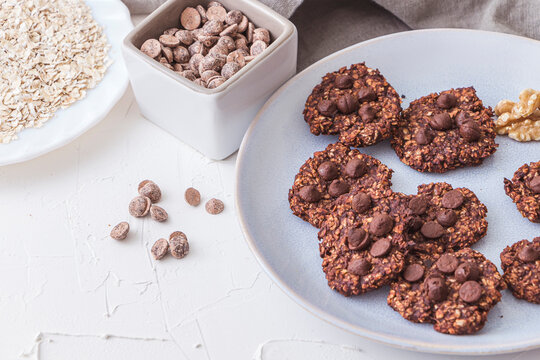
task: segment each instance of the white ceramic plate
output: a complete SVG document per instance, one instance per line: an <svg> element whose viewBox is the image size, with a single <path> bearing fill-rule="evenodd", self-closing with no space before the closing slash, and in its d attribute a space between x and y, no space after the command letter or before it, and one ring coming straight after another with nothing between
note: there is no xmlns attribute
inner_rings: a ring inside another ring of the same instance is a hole
<svg viewBox="0 0 540 360"><path fill-rule="evenodd" d="M16 163L32 159L65 145L78 137L102 120L125 92L128 84L128 77L121 53L121 44L124 37L133 27L128 10L120 0L86 0L87 4L91 7L93 16L99 24L103 27L111 47L109 51L109 56L113 62L102 80L95 88L88 91L86 97L76 102L66 109L59 110L55 115L40 128L25 129L18 134L19 139L13 141L7 144L0 144L0 166Z"/></svg>
<svg viewBox="0 0 540 360"><path fill-rule="evenodd" d="M329 322L363 336L392 345L426 352L470 354L511 352L540 346L540 306L517 300L506 290L501 303L491 311L486 326L477 335L455 336L436 333L429 324L419 325L407 321L386 305L387 287L355 298L346 298L328 288L321 266L317 243L317 230L293 215L289 209L287 195L298 169L313 152L324 149L328 143L337 141L335 136L313 136L302 116L305 99L324 74L363 60L370 66L379 68L399 94L405 94L404 109L412 99L449 88L474 85L484 103L493 107L502 98L516 99L521 90L529 87L540 89L540 72L536 70L540 56L540 42L515 36L481 31L437 29L393 34L357 44L319 61L290 80L267 102L246 134L238 157L237 180L237 209L247 242L264 269L283 290L306 309ZM540 160L540 142L520 143L500 136L497 141L500 145L499 150L480 167L455 170L445 174L423 174L415 171L400 162L387 141L360 151L376 157L394 170L393 189L407 193L415 193L417 184L439 181L449 182L455 187L465 186L473 190L487 206L489 227L487 236L474 246L500 267L499 255L505 246L519 240L539 236L540 225L531 223L520 215L511 200L504 194L503 177L510 177L522 163Z"/></svg>

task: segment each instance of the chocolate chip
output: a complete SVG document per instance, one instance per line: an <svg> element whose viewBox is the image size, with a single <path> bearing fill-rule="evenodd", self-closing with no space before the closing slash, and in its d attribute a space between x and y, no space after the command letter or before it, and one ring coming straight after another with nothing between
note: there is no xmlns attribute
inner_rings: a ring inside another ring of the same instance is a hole
<svg viewBox="0 0 540 360"><path fill-rule="evenodd" d="M318 103L317 107L320 113L325 116L334 116L337 112L337 107L334 101L325 99L323 99Z"/></svg>
<svg viewBox="0 0 540 360"><path fill-rule="evenodd" d="M468 280L477 280L480 275L480 269L475 263L471 262L465 262L460 264L457 268L454 273L454 277L458 282L463 283Z"/></svg>
<svg viewBox="0 0 540 360"><path fill-rule="evenodd" d="M376 236L383 236L392 230L394 224L394 220L387 214L379 213L374 214L371 222L369 225L369 232Z"/></svg>
<svg viewBox="0 0 540 360"><path fill-rule="evenodd" d="M465 123L474 121L472 117L465 111L462 111L456 116L455 121L457 125L457 126L461 126Z"/></svg>
<svg viewBox="0 0 540 360"><path fill-rule="evenodd" d="M224 209L224 204L222 201L218 199L212 198L205 204L205 208L208 213L214 215L220 214Z"/></svg>
<svg viewBox="0 0 540 360"><path fill-rule="evenodd" d="M349 114L352 113L357 110L359 105L357 99L352 95L347 93L343 95L337 99L337 107L341 113L345 114Z"/></svg>
<svg viewBox="0 0 540 360"><path fill-rule="evenodd" d="M449 274L454 273L458 266L458 260L454 255L448 254L444 254L437 260L436 264L437 268L442 272L446 274Z"/></svg>
<svg viewBox="0 0 540 360"><path fill-rule="evenodd" d="M369 243L369 235L364 229L360 228L353 228L348 231L347 236L347 241L349 249L354 250L362 250L366 248Z"/></svg>
<svg viewBox="0 0 540 360"><path fill-rule="evenodd" d="M332 180L338 177L339 175L339 170L336 164L331 161L326 161L319 165L318 170L317 170L320 176L325 180Z"/></svg>
<svg viewBox="0 0 540 360"><path fill-rule="evenodd" d="M299 191L299 195L302 200L303 198L303 200L311 203L319 201L322 197L322 196L318 189L313 185L306 185L308 186L303 186Z"/></svg>
<svg viewBox="0 0 540 360"><path fill-rule="evenodd" d="M349 160L345 167L344 171L347 176L353 178L358 178L362 176L366 173L367 169L364 159L354 158L350 160Z"/></svg>
<svg viewBox="0 0 540 360"><path fill-rule="evenodd" d="M433 135L428 129L424 128L421 128L416 132L415 136L415 140L417 144L421 145L425 145L430 144L433 139Z"/></svg>
<svg viewBox="0 0 540 360"><path fill-rule="evenodd" d="M358 112L359 116L361 117L362 121L369 122L374 120L377 114L377 111L372 106L368 104L363 104L360 108Z"/></svg>
<svg viewBox="0 0 540 360"><path fill-rule="evenodd" d="M227 12L224 7L220 6L212 6L212 7L207 8L206 15L209 21L211 20L215 20L221 22L225 22L227 17Z"/></svg>
<svg viewBox="0 0 540 360"><path fill-rule="evenodd" d="M138 186L138 191L141 196L143 196L148 197L151 201L153 203L158 202L161 198L162 195L159 186L152 181L148 180L143 180L145 181L140 182Z"/></svg>
<svg viewBox="0 0 540 360"><path fill-rule="evenodd" d="M142 45L140 49L144 54L152 58L157 58L161 53L161 45L159 41L155 39L147 39Z"/></svg>
<svg viewBox="0 0 540 360"><path fill-rule="evenodd" d="M328 188L328 193L333 197L337 197L341 195L349 192L350 188L349 184L345 181L336 179L331 182Z"/></svg>
<svg viewBox="0 0 540 360"><path fill-rule="evenodd" d="M110 234L111 238L112 238L116 240L122 240L126 239L127 236L130 228L128 223L126 222L121 222L115 226L111 231Z"/></svg>
<svg viewBox="0 0 540 360"><path fill-rule="evenodd" d="M482 294L482 287L478 282L470 280L472 281L467 281L462 284L459 290L459 295L462 300L468 303L473 303L477 302L480 298Z"/></svg>
<svg viewBox="0 0 540 360"><path fill-rule="evenodd" d="M352 209L358 213L363 213L367 211L371 206L371 199L370 195L366 194L367 193L360 192L353 197L352 202Z"/></svg>
<svg viewBox="0 0 540 360"><path fill-rule="evenodd" d="M446 93L439 95L439 96L436 103L438 107L443 109L447 109L451 108L455 106L457 102L457 100L456 96L450 93Z"/></svg>
<svg viewBox="0 0 540 360"><path fill-rule="evenodd" d="M481 132L479 128L474 122L470 121L471 122L466 122L459 127L459 132L462 138L463 137L466 141L470 142L477 141L481 136Z"/></svg>
<svg viewBox="0 0 540 360"><path fill-rule="evenodd" d="M129 212L132 216L137 217L143 217L147 215L150 209L151 204L151 200L147 197L143 196L138 196L131 200L129 204Z"/></svg>
<svg viewBox="0 0 540 360"><path fill-rule="evenodd" d="M435 239L440 237L444 234L444 230L442 226L438 223L434 221L429 221L425 223L421 227L420 231L425 237L431 239Z"/></svg>
<svg viewBox="0 0 540 360"><path fill-rule="evenodd" d="M162 207L155 205L151 205L150 210L150 214L151 218L159 222L163 222L167 220L168 218L168 214Z"/></svg>
<svg viewBox="0 0 540 360"><path fill-rule="evenodd" d="M195 8L191 7L187 7L182 11L180 19L181 24L185 29L189 30L193 30L199 27L201 23L201 16L200 14Z"/></svg>
<svg viewBox="0 0 540 360"><path fill-rule="evenodd" d="M446 193L442 198L442 199L441 203L443 207L450 209L455 209L459 207L463 204L464 200L463 194L459 190L455 189Z"/></svg>
<svg viewBox="0 0 540 360"><path fill-rule="evenodd" d="M186 256L189 252L189 244L187 238L185 234L179 231L172 233L169 242L169 247L171 255L176 258L180 259Z"/></svg>
<svg viewBox="0 0 540 360"><path fill-rule="evenodd" d="M355 275L362 276L367 275L371 269L371 265L369 261L363 258L359 258L361 259L354 259L349 262L347 269L350 273Z"/></svg>
<svg viewBox="0 0 540 360"><path fill-rule="evenodd" d="M518 257L521 261L526 262L533 262L537 260L540 256L539 257L540 253L537 249L535 249L533 245L527 245L521 249L518 254Z"/></svg>
<svg viewBox="0 0 540 360"><path fill-rule="evenodd" d="M441 209L437 214L437 221L442 225L446 227L448 227L452 226L456 223L458 218L456 212L450 209Z"/></svg>
<svg viewBox="0 0 540 360"><path fill-rule="evenodd" d="M243 15L241 11L237 10L232 10L228 12L226 16L226 23L230 25L236 24L240 24L240 23L242 20Z"/></svg>
<svg viewBox="0 0 540 360"><path fill-rule="evenodd" d="M381 257L387 255L391 248L391 243L389 239L383 238L385 239L380 239L373 244L370 250L370 254L374 257Z"/></svg>
<svg viewBox="0 0 540 360"><path fill-rule="evenodd" d="M427 210L428 203L424 196L418 196L411 199L408 204L409 209L416 215L420 215L424 214Z"/></svg>
<svg viewBox="0 0 540 360"><path fill-rule="evenodd" d="M533 178L529 183L529 188L535 193L540 194L540 175L537 175L533 177Z"/></svg>
<svg viewBox="0 0 540 360"><path fill-rule="evenodd" d="M415 232L421 229L421 228L424 223L424 222L420 217L416 216L409 218L406 223L406 227L409 232Z"/></svg>
<svg viewBox="0 0 540 360"><path fill-rule="evenodd" d="M431 117L429 121L430 126L434 129L437 130L447 130L453 127L453 121L448 113L438 113Z"/></svg>
<svg viewBox="0 0 540 360"><path fill-rule="evenodd" d="M418 264L411 264L405 269L403 273L403 277L406 281L411 282L415 282L419 280L423 277L424 273L424 268L422 265Z"/></svg>
<svg viewBox="0 0 540 360"><path fill-rule="evenodd" d="M448 289L444 278L439 276L431 276L426 279L424 283L427 293L427 295L430 300L439 302L440 301L445 300L448 294Z"/></svg>
<svg viewBox="0 0 540 360"><path fill-rule="evenodd" d="M187 203L192 206L198 206L200 203L201 199L200 192L191 186L190 188L186 189L184 196Z"/></svg>
<svg viewBox="0 0 540 360"><path fill-rule="evenodd" d="M363 87L358 90L357 95L358 99L360 102L364 102L373 101L377 99L377 96L374 90L370 87Z"/></svg>
<svg viewBox="0 0 540 360"><path fill-rule="evenodd" d="M161 238L154 243L151 249L151 252L155 260L159 260L163 258L167 253L169 248L169 245L166 239L162 238Z"/></svg>
<svg viewBox="0 0 540 360"><path fill-rule="evenodd" d="M338 75L335 80L335 85L340 89L347 89L352 87L354 82L354 80L351 76L347 75Z"/></svg>

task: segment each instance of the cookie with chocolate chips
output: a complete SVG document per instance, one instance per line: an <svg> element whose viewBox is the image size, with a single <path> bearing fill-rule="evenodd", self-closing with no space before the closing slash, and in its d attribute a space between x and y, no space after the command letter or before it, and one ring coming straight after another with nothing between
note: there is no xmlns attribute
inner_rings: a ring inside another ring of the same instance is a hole
<svg viewBox="0 0 540 360"><path fill-rule="evenodd" d="M329 73L324 76L321 83L317 85L307 99L304 111L304 119L309 124L311 132L316 135L325 134L339 134L339 141L350 146L360 147L372 145L390 137L392 128L398 124L401 107L401 99L395 90L378 70L369 68L364 63L352 64L349 68L344 67L335 72Z"/></svg>
<svg viewBox="0 0 540 360"><path fill-rule="evenodd" d="M357 189L339 198L333 211L325 220L319 233L320 245L320 255L323 259L322 267L330 287L346 296L361 294L378 288L391 282L402 270L404 265L406 242L405 238L406 224L403 214L407 212L407 206L410 197L397 192L386 196L368 189L363 190Z"/></svg>
<svg viewBox="0 0 540 360"><path fill-rule="evenodd" d="M503 277L512 293L517 298L522 299L532 303L540 304L540 237L536 237L532 241L522 240L506 247L500 255L501 261L501 266L504 272Z"/></svg>
<svg viewBox="0 0 540 360"><path fill-rule="evenodd" d="M323 220L332 210L337 197L348 193L352 189L372 189L372 191L387 195L391 193L391 182L392 170L376 159L340 143L330 144L324 151L317 152L302 165L289 192L289 201L291 209L295 215L310 223L316 227L320 227Z"/></svg>
<svg viewBox="0 0 540 360"><path fill-rule="evenodd" d="M477 96L474 87L446 90L438 94L433 93L413 101L407 109L402 112L400 125L394 129L391 142L396 153L403 163L421 172L434 172L441 173L461 167L479 165L487 157L493 154L498 145L494 142L496 135L492 118L493 114L491 108L483 106L482 102Z"/></svg>
<svg viewBox="0 0 540 360"><path fill-rule="evenodd" d="M506 194L511 198L516 205L518 210L523 216L531 221L531 222L540 223L540 161L522 165L514 174L512 180L504 179L504 186Z"/></svg>
<svg viewBox="0 0 540 360"><path fill-rule="evenodd" d="M422 262L418 263L424 270L420 278L420 269L407 270L415 261L407 266L396 282L392 284L387 300L388 304L406 319L415 322L432 323L436 331L443 333L457 335L474 333L481 330L487 320L488 312L501 300L500 290L504 289L506 285L494 264L489 261L480 253L469 248L465 248L455 252L450 252L443 254L429 267ZM407 274L408 279L404 276L408 270L411 274Z"/></svg>

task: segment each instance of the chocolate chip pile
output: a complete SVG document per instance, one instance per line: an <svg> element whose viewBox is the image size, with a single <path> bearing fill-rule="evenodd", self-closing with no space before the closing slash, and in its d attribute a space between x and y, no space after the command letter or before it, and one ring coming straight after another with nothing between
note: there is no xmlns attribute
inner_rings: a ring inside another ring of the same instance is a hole
<svg viewBox="0 0 540 360"><path fill-rule="evenodd" d="M130 201L128 208L130 215L137 218L146 217L149 213L151 218L159 222L165 222L168 218L168 213L161 207L154 204L160 200L162 196L161 189L157 184L150 180L144 180L138 184L138 195ZM186 256L189 251L189 245L187 237L182 231L176 231L169 235L168 240L161 238L156 241L150 250L155 260L160 260L169 252L175 258L180 259ZM124 221L114 226L110 233L111 238L118 240L125 240L130 230L129 223ZM199 205L201 200L200 192L196 189L191 187L185 190L184 198L187 203L191 206L195 207ZM224 203L218 199L212 198L206 204L206 210L209 214L214 215L220 214L224 209Z"/></svg>
<svg viewBox="0 0 540 360"><path fill-rule="evenodd" d="M203 87L212 89L221 85L266 49L271 44L271 34L266 28L257 28L240 10L233 10L227 11L223 5L216 1L211 1L205 9L202 5L185 8L180 15L179 28L174 27L166 30L156 39L147 39L139 49L144 53L185 78Z"/></svg>

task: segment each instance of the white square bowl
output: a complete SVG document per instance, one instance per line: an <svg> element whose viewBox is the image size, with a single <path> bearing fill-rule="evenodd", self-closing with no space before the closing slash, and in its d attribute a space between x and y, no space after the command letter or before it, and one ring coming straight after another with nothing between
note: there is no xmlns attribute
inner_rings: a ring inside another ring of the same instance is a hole
<svg viewBox="0 0 540 360"><path fill-rule="evenodd" d="M270 31L273 41L268 48L218 88L206 89L195 84L142 53L139 48L146 39L159 37L166 28L179 27L179 18L183 9L189 6L206 5L209 0L169 0L151 14L126 36L123 43L123 53L133 90L143 116L213 160L222 160L238 149L244 134L257 112L276 89L296 72L297 50L297 32L295 26L288 20L261 3L250 0L227 0L219 1L229 10L236 9L241 11L258 27L266 28Z"/></svg>

